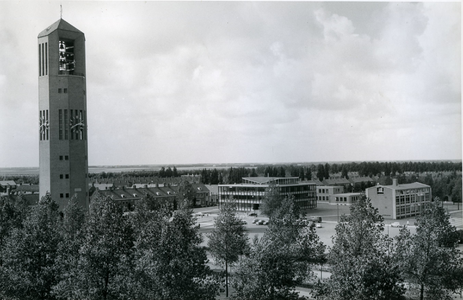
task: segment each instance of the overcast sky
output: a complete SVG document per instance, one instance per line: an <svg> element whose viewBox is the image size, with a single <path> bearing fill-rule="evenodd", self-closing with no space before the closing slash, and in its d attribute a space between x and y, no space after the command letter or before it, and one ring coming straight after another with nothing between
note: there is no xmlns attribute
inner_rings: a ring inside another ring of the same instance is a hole
<svg viewBox="0 0 463 300"><path fill-rule="evenodd" d="M102 2L0 1L0 167L38 167L39 141L37 34L60 18L59 3L63 3L63 19L85 33L86 40L89 165L280 162L462 159L461 106L461 3L239 2Z"/></svg>

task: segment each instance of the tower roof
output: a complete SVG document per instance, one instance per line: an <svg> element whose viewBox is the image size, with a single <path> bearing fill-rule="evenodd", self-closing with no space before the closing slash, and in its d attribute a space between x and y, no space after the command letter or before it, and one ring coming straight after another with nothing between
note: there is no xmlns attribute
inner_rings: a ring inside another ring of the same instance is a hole
<svg viewBox="0 0 463 300"><path fill-rule="evenodd" d="M51 33L56 30L62 30L75 32L79 33L83 33L82 32L64 20L62 19L60 19L54 23L46 28L46 29L39 33L38 37L41 37L49 35Z"/></svg>

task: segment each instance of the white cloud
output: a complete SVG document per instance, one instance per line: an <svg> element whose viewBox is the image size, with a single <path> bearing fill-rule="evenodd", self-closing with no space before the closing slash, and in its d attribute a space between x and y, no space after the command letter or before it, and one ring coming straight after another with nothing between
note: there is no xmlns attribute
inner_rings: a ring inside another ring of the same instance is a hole
<svg viewBox="0 0 463 300"><path fill-rule="evenodd" d="M87 78L90 164L114 164L279 161L461 158L461 70L460 3L361 3L255 2L70 2L64 5L64 18L86 34ZM38 154L28 155L28 149L37 148L36 128L37 116L36 36L42 29L55 21L59 10L52 2L45 5L3 2L0 6L0 37L4 43L0 50L0 99L9 109L0 111L0 123L5 130L0 135L1 144L12 144L7 156L0 165L38 165ZM19 11L28 22L18 22ZM23 131L20 141L16 129ZM15 158L16 153L29 159Z"/></svg>

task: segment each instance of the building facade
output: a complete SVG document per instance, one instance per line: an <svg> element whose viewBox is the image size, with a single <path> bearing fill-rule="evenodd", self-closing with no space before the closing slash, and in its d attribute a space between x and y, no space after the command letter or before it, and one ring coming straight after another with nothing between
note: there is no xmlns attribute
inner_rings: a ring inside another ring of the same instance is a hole
<svg viewBox="0 0 463 300"><path fill-rule="evenodd" d="M39 97L39 174L40 178L39 187L40 198L49 192L52 198L58 203L61 209L66 206L71 197L76 197L78 202L82 207L87 208L89 203L88 188L87 180L88 176L87 123L85 43L85 37L83 33L62 19L60 19L38 34L38 65Z"/></svg>
<svg viewBox="0 0 463 300"><path fill-rule="evenodd" d="M344 192L344 187L342 186L317 186L317 200L320 201L329 202L332 195L342 193Z"/></svg>
<svg viewBox="0 0 463 300"><path fill-rule="evenodd" d="M219 208L223 203L231 201L236 204L238 211L249 211L258 210L262 202L266 195L267 189L272 186L278 189L281 196L294 196L296 205L303 210L309 210L317 207L316 194L316 185L313 183L300 183L298 177L245 177L242 184L222 184L218 186Z"/></svg>
<svg viewBox="0 0 463 300"><path fill-rule="evenodd" d="M422 211L432 200L431 186L416 182L409 184L397 184L397 179L393 179L393 184L385 186L383 185L379 185L366 189L366 196L371 199L372 205L378 209L380 214L386 219L398 219L411 217L420 215Z"/></svg>
<svg viewBox="0 0 463 300"><path fill-rule="evenodd" d="M362 195L362 193L340 193L338 194L334 194L330 196L329 203L331 205L350 205L359 200Z"/></svg>

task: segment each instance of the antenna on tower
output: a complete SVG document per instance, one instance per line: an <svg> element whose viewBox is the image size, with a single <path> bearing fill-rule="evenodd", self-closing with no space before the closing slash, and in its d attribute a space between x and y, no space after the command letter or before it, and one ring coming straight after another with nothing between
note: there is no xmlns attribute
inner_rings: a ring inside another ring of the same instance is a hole
<svg viewBox="0 0 463 300"><path fill-rule="evenodd" d="M62 19L62 6L60 3L60 19Z"/></svg>

